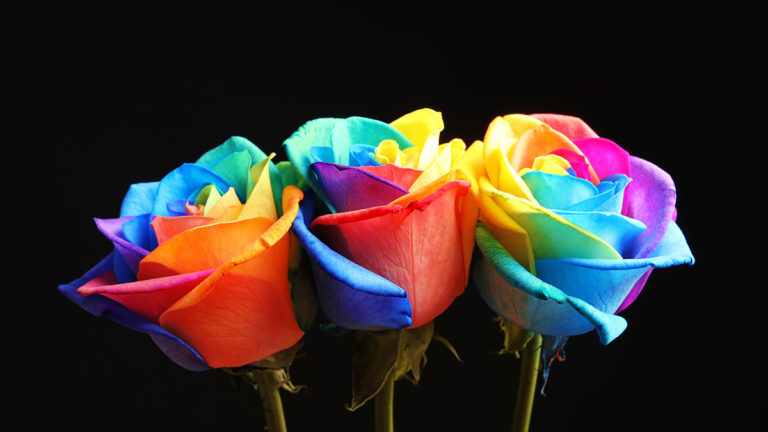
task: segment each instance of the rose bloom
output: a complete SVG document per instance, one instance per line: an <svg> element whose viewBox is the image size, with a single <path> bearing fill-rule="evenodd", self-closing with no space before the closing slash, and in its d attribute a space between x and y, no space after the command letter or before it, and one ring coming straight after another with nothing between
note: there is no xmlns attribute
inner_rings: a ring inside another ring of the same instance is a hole
<svg viewBox="0 0 768 432"><path fill-rule="evenodd" d="M98 228L114 245L113 253L76 281L59 287L60 292L94 315L108 317L128 327L149 334L160 349L179 365L191 370L240 366L259 360L296 344L303 335L311 315L299 314L303 326L297 322L291 297L292 290L298 289L289 278L289 273L297 268L300 248L289 232L303 194L295 185L283 185L280 169L261 150L244 138L234 137L200 157L194 164L183 164L159 181L133 184L124 198L119 218L95 220Z"/></svg>
<svg viewBox="0 0 768 432"><path fill-rule="evenodd" d="M465 146L459 139L439 145L439 134L443 127L441 113L428 109L422 109L408 114L389 124L361 117L313 120L300 128L284 143L288 157L311 187L292 228L311 259L320 307L331 321L344 328L359 330L377 330L421 327L430 323L463 292L467 283L473 248L477 208L469 192L470 184L460 165Z"/></svg>
<svg viewBox="0 0 768 432"><path fill-rule="evenodd" d="M640 293L652 269L695 262L676 220L676 191L671 177L657 166L629 154L614 142L598 136L586 123L575 117L553 114L526 115L514 114L493 119L483 140L474 143L467 152L467 171L476 181L472 188L481 209L475 241L481 253L476 253L470 278L487 303L498 315L518 326L540 334L555 336L577 335L596 329L602 343L608 343L624 331L627 322L616 313L627 307Z"/></svg>

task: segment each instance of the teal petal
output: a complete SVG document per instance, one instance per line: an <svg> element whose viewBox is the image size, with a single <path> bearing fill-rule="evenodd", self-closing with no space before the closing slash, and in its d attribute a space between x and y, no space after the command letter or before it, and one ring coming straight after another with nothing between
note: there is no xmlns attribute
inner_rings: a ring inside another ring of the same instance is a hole
<svg viewBox="0 0 768 432"><path fill-rule="evenodd" d="M229 155L215 165L211 170L220 176L233 187L241 203L245 203L253 186L253 180L250 174L250 168L253 163L249 154L247 151L239 151Z"/></svg>
<svg viewBox="0 0 768 432"><path fill-rule="evenodd" d="M202 155L195 163L216 172L216 166L232 154L244 151L248 153L251 166L258 163L267 158L266 154L254 144L246 138L238 136L233 136L220 145ZM274 163L270 160L269 165L269 172L273 195L278 213L278 215L282 215L282 197L283 185L280 174ZM247 199L247 194L251 190L246 190L244 198ZM238 196L243 199L238 191Z"/></svg>
<svg viewBox="0 0 768 432"><path fill-rule="evenodd" d="M376 120L363 117L350 117L345 119L335 118L321 118L307 122L296 131L283 143L289 160L309 185L326 204L330 206L327 197L320 186L315 175L309 168L313 162L325 162L346 165L351 165L350 154L356 145L365 145L376 146L384 139L391 139L397 142L401 149L412 147L411 143L398 131L386 123Z"/></svg>

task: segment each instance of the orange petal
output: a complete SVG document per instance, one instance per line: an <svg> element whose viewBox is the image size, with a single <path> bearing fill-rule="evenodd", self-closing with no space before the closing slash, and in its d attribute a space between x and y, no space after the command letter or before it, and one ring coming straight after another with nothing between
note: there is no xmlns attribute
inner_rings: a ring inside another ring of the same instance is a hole
<svg viewBox="0 0 768 432"><path fill-rule="evenodd" d="M250 241L239 251L235 251L214 273L160 316L160 324L183 339L202 355L211 367L235 367L255 361L294 345L303 335L294 316L288 279L289 251L290 247L288 233L298 211L298 203L303 197L302 191L294 186L287 186L283 193L284 215L259 235L251 235L243 238ZM265 218L253 218L221 225L247 224L251 221L269 220Z"/></svg>
<svg viewBox="0 0 768 432"><path fill-rule="evenodd" d="M139 280L149 279L183 273L187 273L219 267L241 251L268 229L274 222L266 218L254 218L233 222L221 223L202 226L180 233L161 244L149 254L140 262L137 276Z"/></svg>
<svg viewBox="0 0 768 432"><path fill-rule="evenodd" d="M523 133L512 148L509 159L511 167L518 172L524 168L532 168L535 158L539 156L545 156L554 151L560 149L567 149L575 152L583 156L581 150L569 139L564 135L546 124L544 124ZM593 183L598 184L599 180L591 167L589 167Z"/></svg>
<svg viewBox="0 0 768 432"><path fill-rule="evenodd" d="M212 221L212 218L200 215L201 216L182 216L172 217L158 216L150 223L155 233L158 243L161 244L178 234L196 227L204 225Z"/></svg>

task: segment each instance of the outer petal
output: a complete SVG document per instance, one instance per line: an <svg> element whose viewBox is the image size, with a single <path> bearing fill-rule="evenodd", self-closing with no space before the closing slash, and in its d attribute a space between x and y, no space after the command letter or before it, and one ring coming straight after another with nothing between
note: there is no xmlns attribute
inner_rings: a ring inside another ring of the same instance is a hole
<svg viewBox="0 0 768 432"><path fill-rule="evenodd" d="M601 310L580 298L570 295L558 288L536 277L515 261L481 222L476 231L477 243L482 253L474 256L472 272L473 283L489 306L502 317L526 329L546 335L559 335L578 334L596 328L602 343L606 344L622 333L627 326L624 319Z"/></svg>
<svg viewBox="0 0 768 432"><path fill-rule="evenodd" d="M111 272L113 260L111 253L82 277L68 284L64 284L58 287L60 293L84 309L96 316L105 316L128 328L148 334L168 357L176 363L185 368L194 371L200 371L209 369L206 363L198 353L183 341L158 325L138 315L116 302L108 298L97 294L88 296L77 295L77 289L96 278L100 284L109 284L117 282Z"/></svg>
<svg viewBox="0 0 768 432"><path fill-rule="evenodd" d="M298 211L299 202L304 194L297 188L289 185L283 192L283 216L258 237L245 237L253 239L188 294L182 298L160 316L161 325L186 340L199 351L211 367L236 367L258 360L294 345L304 335L296 321L290 296L290 285L288 279L288 267L290 242L288 232ZM164 244L168 244L181 236L177 236ZM248 222L244 220L232 224Z"/></svg>
<svg viewBox="0 0 768 432"><path fill-rule="evenodd" d="M134 216L151 212L155 199L157 188L160 182L147 182L132 184L129 189L121 204L120 217Z"/></svg>
<svg viewBox="0 0 768 432"><path fill-rule="evenodd" d="M461 229L462 221L458 200L468 192L470 182L460 180L446 183L420 201L413 201L405 207L394 205L371 208L360 211L325 215L314 220L311 229L318 237L343 256L399 285L408 293L413 313L413 328L427 324L446 309L465 288L469 263L465 263Z"/></svg>
<svg viewBox="0 0 768 432"><path fill-rule="evenodd" d="M655 165L637 157L631 157L633 180L629 187L628 195L628 216L643 222L649 229L637 238L632 248L631 258L643 258L649 255L656 247L663 237L667 227L676 215L675 205L676 201L676 191L674 183L670 175Z"/></svg>
<svg viewBox="0 0 768 432"><path fill-rule="evenodd" d="M133 219L134 216L112 219L106 219L94 218L97 228L114 244L115 248L134 275L138 272L139 263L149 252L149 251L128 241L124 236L122 232L122 225L129 220Z"/></svg>
<svg viewBox="0 0 768 432"><path fill-rule="evenodd" d="M188 293L203 280L215 270L208 270L134 282L118 284L108 280L95 279L83 285L77 290L77 294L84 295L101 294L123 305L135 313L155 323L159 323L159 317L169 307Z"/></svg>
<svg viewBox="0 0 768 432"><path fill-rule="evenodd" d="M342 327L357 330L378 330L403 328L412 325L411 308L406 291L390 281L354 263L331 249L311 233L308 228L315 202L315 195L308 190L305 198L302 202L300 211L293 224L292 230L310 257L320 306L323 311L333 322Z"/></svg>
<svg viewBox="0 0 768 432"><path fill-rule="evenodd" d="M645 223L648 229L637 237L630 249L628 258L645 258L654 250L665 235L667 228L676 216L675 204L676 200L676 190L671 176L655 165L637 157L631 156L630 160L632 173L634 177L626 193L627 215ZM635 285L618 310L623 310L631 304L641 292L650 274L650 268L643 278L637 281Z"/></svg>
<svg viewBox="0 0 768 432"><path fill-rule="evenodd" d="M477 261L473 270L478 272L474 279L479 290L488 303L497 313L525 328L548 335L574 335L584 333L596 328L603 343L608 343L623 330L620 318L610 314L616 313L628 292L653 268L660 268L683 264L693 264L694 259L679 227L672 223L662 241L649 257L643 259L603 260L562 258L536 261L537 278L521 269L504 256L504 252L494 245L495 241L482 226L478 228L478 244L485 257ZM489 267L497 269L501 276L497 278ZM552 299L556 302L540 300Z"/></svg>

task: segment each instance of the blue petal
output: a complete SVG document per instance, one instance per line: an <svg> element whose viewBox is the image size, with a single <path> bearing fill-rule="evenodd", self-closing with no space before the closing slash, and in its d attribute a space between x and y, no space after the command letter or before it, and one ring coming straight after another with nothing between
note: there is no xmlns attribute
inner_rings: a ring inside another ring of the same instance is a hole
<svg viewBox="0 0 768 432"><path fill-rule="evenodd" d="M150 335L152 338L169 358L184 368L194 371L201 371L209 369L206 363L198 353L177 337L161 327L134 313L120 304L106 297L96 294L85 296L77 294L76 290L90 280L112 269L113 256L110 254L84 275L71 283L60 285L58 289L60 293L90 313L98 317L107 317L120 324L131 329Z"/></svg>
<svg viewBox="0 0 768 432"><path fill-rule="evenodd" d="M160 182L147 182L145 183L137 183L130 186L128 191L121 204L120 217L133 216L151 212L155 199L157 188Z"/></svg>
<svg viewBox="0 0 768 432"><path fill-rule="evenodd" d="M124 236L129 242L146 250L151 251L157 246L157 241L150 224L153 220L149 214L141 214L143 215L138 215L122 224L122 232Z"/></svg>
<svg viewBox="0 0 768 432"><path fill-rule="evenodd" d="M223 178L201 165L185 163L169 173L161 180L157 188L155 201L151 212L153 216L170 216L166 203L181 199L187 199L191 194L202 186L212 183L222 195L227 192L230 186Z"/></svg>
<svg viewBox="0 0 768 432"><path fill-rule="evenodd" d="M315 203L315 194L307 190L296 219L293 223L292 230L310 257L320 306L326 316L339 326L349 329L370 331L403 328L412 325L410 303L405 290L388 280L350 261L333 250L319 240L308 229Z"/></svg>
<svg viewBox="0 0 768 432"><path fill-rule="evenodd" d="M555 213L561 216L570 222L594 234L609 244L622 256L626 256L636 237L647 228L642 222L621 215L617 213L575 211L555 211Z"/></svg>
<svg viewBox="0 0 768 432"><path fill-rule="evenodd" d="M168 212L170 216L187 216L186 209L186 205L190 202L185 199L179 199L167 203L166 205Z"/></svg>
<svg viewBox="0 0 768 432"><path fill-rule="evenodd" d="M555 210L584 211L596 211L620 213L623 199L623 191L631 180L626 176L622 174L607 177L596 186L584 179L573 176L552 174L539 171L529 171L521 177L529 187L537 201L544 207Z"/></svg>
<svg viewBox="0 0 768 432"><path fill-rule="evenodd" d="M596 328L601 343L606 344L621 334L626 327L626 321L621 317L612 314L613 311L601 310L583 299L579 298L532 274L515 260L493 236L481 221L476 228L477 244L482 253L476 254L473 260L471 275L474 284L488 305L498 314L514 324L538 333L555 336L581 334Z"/></svg>
<svg viewBox="0 0 768 432"><path fill-rule="evenodd" d="M483 253L477 255L477 263L473 262L473 280L488 304L500 315L525 328L547 335L576 335L596 329L602 343L608 343L622 332L626 324L623 318L613 315L637 282L650 269L685 264L693 264L694 259L682 233L678 226L671 222L661 242L649 257L642 259L611 260L566 258L536 260L537 278L515 262L484 226L478 225L477 233L478 245ZM557 302L541 300L552 299Z"/></svg>
<svg viewBox="0 0 768 432"><path fill-rule="evenodd" d="M375 146L360 144L356 144L351 147L350 152L350 166L378 166L382 164L375 160Z"/></svg>
<svg viewBox="0 0 768 432"><path fill-rule="evenodd" d="M575 203L591 198L598 194L598 189L590 182L580 178L567 175L560 175L547 173L540 171L529 171L521 177L528 186L531 191L538 202L546 208L555 210L567 208Z"/></svg>

